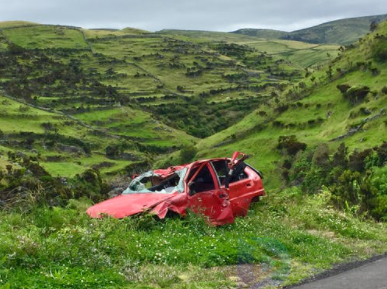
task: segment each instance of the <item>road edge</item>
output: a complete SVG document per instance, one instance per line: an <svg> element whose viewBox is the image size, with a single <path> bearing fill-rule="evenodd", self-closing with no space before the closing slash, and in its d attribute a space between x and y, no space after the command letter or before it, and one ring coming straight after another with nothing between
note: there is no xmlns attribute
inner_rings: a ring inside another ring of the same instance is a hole
<svg viewBox="0 0 387 289"><path fill-rule="evenodd" d="M373 256L364 260L358 260L351 262L336 264L333 268L329 269L305 279L300 282L296 284L289 285L282 287L285 289L295 288L302 285L311 283L320 280L335 276L340 274L365 265L387 257L387 252L385 252L385 253Z"/></svg>

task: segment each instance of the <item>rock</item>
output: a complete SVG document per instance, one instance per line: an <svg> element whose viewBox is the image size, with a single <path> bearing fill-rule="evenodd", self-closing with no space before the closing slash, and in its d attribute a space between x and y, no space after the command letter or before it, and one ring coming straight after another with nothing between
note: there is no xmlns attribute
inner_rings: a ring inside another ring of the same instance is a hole
<svg viewBox="0 0 387 289"><path fill-rule="evenodd" d="M58 146L59 149L64 152L73 153L81 154L85 155L86 154L84 150L81 148L74 146L66 145L59 143Z"/></svg>

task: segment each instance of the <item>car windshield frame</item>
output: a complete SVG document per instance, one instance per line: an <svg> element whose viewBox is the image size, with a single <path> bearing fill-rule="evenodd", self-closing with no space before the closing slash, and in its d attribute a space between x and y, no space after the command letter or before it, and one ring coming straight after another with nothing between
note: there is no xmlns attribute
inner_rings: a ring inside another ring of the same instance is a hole
<svg viewBox="0 0 387 289"><path fill-rule="evenodd" d="M161 194L183 193L185 190L185 183L184 181L189 168L182 168L184 169L177 170L172 174L166 177L162 177L161 175L151 171L146 172L138 176L131 181L127 189L122 193L123 195L132 194L144 194L148 193ZM160 190L152 190L152 188L159 186L163 184L167 185L167 182L177 177L180 179L175 186L170 186L163 188ZM160 182L160 183L147 188L146 184L149 180L153 180L151 179L153 178Z"/></svg>

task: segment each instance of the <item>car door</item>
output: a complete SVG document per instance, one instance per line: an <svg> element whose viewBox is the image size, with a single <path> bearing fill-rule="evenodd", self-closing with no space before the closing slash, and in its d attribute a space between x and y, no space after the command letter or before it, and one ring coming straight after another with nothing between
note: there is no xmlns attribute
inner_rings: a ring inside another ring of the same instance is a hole
<svg viewBox="0 0 387 289"><path fill-rule="evenodd" d="M216 225L221 225L234 222L234 218L227 193L224 189L220 189L216 179L216 176L208 162L201 164L195 168L191 169L188 178L188 207L196 213L203 214L209 218L210 222Z"/></svg>
<svg viewBox="0 0 387 289"><path fill-rule="evenodd" d="M252 196L254 192L254 185L251 179L248 174L248 167L247 170L243 163L241 169L235 172L231 178L229 184L229 189L227 190L229 197L234 216L242 216L246 215L251 202ZM224 159L212 161L212 165L217 175L220 184L220 188L223 189L225 188L225 179L228 172L228 160Z"/></svg>

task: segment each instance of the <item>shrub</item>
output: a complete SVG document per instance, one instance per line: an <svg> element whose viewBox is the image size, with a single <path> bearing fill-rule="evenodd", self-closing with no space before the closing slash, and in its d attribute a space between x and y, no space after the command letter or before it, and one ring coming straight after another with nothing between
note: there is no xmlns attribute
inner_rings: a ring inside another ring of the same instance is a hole
<svg viewBox="0 0 387 289"><path fill-rule="evenodd" d="M323 143L318 146L314 152L313 157L313 164L314 164L324 169L329 169L330 167L330 159L329 157L330 153L329 148L327 144Z"/></svg>
<svg viewBox="0 0 387 289"><path fill-rule="evenodd" d="M387 60L387 41L386 37L383 37L376 39L372 46L372 54L374 58L375 59L383 62Z"/></svg>
<svg viewBox="0 0 387 289"><path fill-rule="evenodd" d="M288 110L289 109L289 105L285 104L286 105L281 105L276 107L275 110L276 112L281 113L282 113Z"/></svg>
<svg viewBox="0 0 387 289"><path fill-rule="evenodd" d="M374 148L374 149L376 152L378 157L378 161L377 165L380 167L385 165L387 161L387 142L383 142L383 144L378 147Z"/></svg>
<svg viewBox="0 0 387 289"><path fill-rule="evenodd" d="M307 148L307 144L298 141L295 135L290 135L292 136L280 136L278 139L278 143L277 148L283 151L285 151L290 155L296 155L299 151L303 151Z"/></svg>
<svg viewBox="0 0 387 289"><path fill-rule="evenodd" d="M353 171L363 172L365 170L366 166L366 160L371 154L372 153L372 149L366 149L366 150L359 152L355 150L349 157L348 168L352 170Z"/></svg>
<svg viewBox="0 0 387 289"><path fill-rule="evenodd" d="M190 146L186 146L180 151L180 155L181 161L182 163L186 163L190 162L194 158L197 153L198 152L196 147L192 145L188 145Z"/></svg>
<svg viewBox="0 0 387 289"><path fill-rule="evenodd" d="M361 175L359 172L355 172L348 170L346 170L339 174L335 182L330 188L332 195L332 200L335 205L341 209L345 209L346 204L355 205L359 203L359 184L361 181Z"/></svg>
<svg viewBox="0 0 387 289"><path fill-rule="evenodd" d="M348 151L348 149L343 142L342 142L333 156L332 165L334 167L346 167L348 163L347 155Z"/></svg>
<svg viewBox="0 0 387 289"><path fill-rule="evenodd" d="M352 87L350 88L343 94L344 98L349 100L350 101L352 105L362 102L366 96L367 96L370 91L370 88L366 86L361 86L363 87Z"/></svg>
<svg viewBox="0 0 387 289"><path fill-rule="evenodd" d="M343 94L348 91L348 90L351 86L347 84L340 84L336 86L337 88L338 89L339 89L342 94Z"/></svg>

